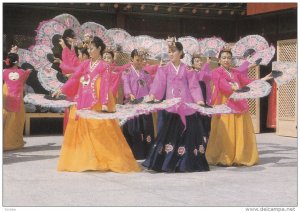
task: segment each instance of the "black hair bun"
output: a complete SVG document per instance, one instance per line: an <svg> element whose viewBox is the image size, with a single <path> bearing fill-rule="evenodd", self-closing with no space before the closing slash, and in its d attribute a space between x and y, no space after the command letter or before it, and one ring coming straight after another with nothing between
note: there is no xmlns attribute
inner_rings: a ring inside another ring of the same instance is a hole
<svg viewBox="0 0 300 212"><path fill-rule="evenodd" d="M71 29L66 29L63 34L62 38L75 38L75 32Z"/></svg>
<svg viewBox="0 0 300 212"><path fill-rule="evenodd" d="M62 40L62 36L58 34L55 34L52 38L52 42L53 46L57 46L61 44L59 44L60 40L61 38Z"/></svg>

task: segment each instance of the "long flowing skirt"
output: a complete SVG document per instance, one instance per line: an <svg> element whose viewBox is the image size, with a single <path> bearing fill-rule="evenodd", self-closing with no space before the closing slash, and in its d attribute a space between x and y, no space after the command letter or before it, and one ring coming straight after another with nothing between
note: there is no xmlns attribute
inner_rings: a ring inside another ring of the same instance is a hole
<svg viewBox="0 0 300 212"><path fill-rule="evenodd" d="M204 130L204 144L205 148L207 147L207 143L209 139L209 136L211 128L211 117L206 115L203 115L199 113L197 113L197 114L199 118L203 124ZM204 81L199 81L199 84L201 89L201 93L203 97L204 102L207 103L207 92L206 85Z"/></svg>
<svg viewBox="0 0 300 212"><path fill-rule="evenodd" d="M157 121L157 136L158 134L161 130L163 126L164 120L167 112L165 110L161 110L156 113L158 114Z"/></svg>
<svg viewBox="0 0 300 212"><path fill-rule="evenodd" d="M64 134L68 123L69 115L69 108L65 108L64 114L63 127L63 134Z"/></svg>
<svg viewBox="0 0 300 212"><path fill-rule="evenodd" d="M24 105L25 104L21 103L20 111L18 112L9 112L4 109L3 112L3 150L5 151L10 150L14 150L22 148L24 146L23 135L25 120L25 112Z"/></svg>
<svg viewBox="0 0 300 212"><path fill-rule="evenodd" d="M10 150L14 150L22 148L24 146L23 135L25 120L25 110L23 102L22 102L20 107L20 111L16 112L9 112L4 109L3 110L3 150L5 151ZM4 101L3 103L5 104L5 97L7 94L7 87L4 83L3 89Z"/></svg>
<svg viewBox="0 0 300 212"><path fill-rule="evenodd" d="M206 115L203 115L199 113L197 113L197 116L201 123L202 123L203 129L204 145L205 149L207 148L208 140L209 142L209 137L211 129L211 117Z"/></svg>
<svg viewBox="0 0 300 212"><path fill-rule="evenodd" d="M191 115L186 117L186 129L184 129L184 126L178 114L171 113L165 112L164 122L162 127L158 134L158 135L149 155L142 165L150 169L160 172L183 172L204 171L208 171L209 167L205 156L205 152L203 148L204 139L203 138L203 127L201 121L198 119L196 114Z"/></svg>
<svg viewBox="0 0 300 212"><path fill-rule="evenodd" d="M124 137L117 121L115 120L102 120L88 119L76 117L76 108L74 105L70 110L69 121L65 133L59 160L58 165L58 171L72 171L79 172L89 170L111 171L123 173L140 171L140 168L133 156L133 155Z"/></svg>
<svg viewBox="0 0 300 212"><path fill-rule="evenodd" d="M249 112L242 114L233 114L213 115L212 120L211 131L207 148L206 153L206 157L209 163L209 164L218 165L228 166L237 165L242 165L251 166L257 163L259 159L258 157L258 153L254 131L251 118Z"/></svg>
<svg viewBox="0 0 300 212"><path fill-rule="evenodd" d="M149 152L154 141L154 130L153 123L152 114L148 114L150 115L140 115L140 116L128 121L124 124L123 128L123 132L126 139L136 159L145 159L149 153Z"/></svg>

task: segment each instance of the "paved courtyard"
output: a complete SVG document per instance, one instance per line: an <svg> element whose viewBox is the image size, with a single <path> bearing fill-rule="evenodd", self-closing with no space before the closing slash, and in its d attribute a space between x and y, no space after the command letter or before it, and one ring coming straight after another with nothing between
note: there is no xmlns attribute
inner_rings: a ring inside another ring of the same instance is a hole
<svg viewBox="0 0 300 212"><path fill-rule="evenodd" d="M282 137L272 133L266 134L257 134L257 139L260 156L260 163L252 167L222 167L210 166L211 171L196 173L156 173L145 170L139 173L123 174L108 172L85 172L81 173L61 172L56 171L60 148L63 138L62 136L45 136L25 137L26 145L24 149L18 151L4 152L3 157L3 206L9 207L20 206L245 206L267 206L271 207L280 206L292 207L297 205L297 138Z"/></svg>

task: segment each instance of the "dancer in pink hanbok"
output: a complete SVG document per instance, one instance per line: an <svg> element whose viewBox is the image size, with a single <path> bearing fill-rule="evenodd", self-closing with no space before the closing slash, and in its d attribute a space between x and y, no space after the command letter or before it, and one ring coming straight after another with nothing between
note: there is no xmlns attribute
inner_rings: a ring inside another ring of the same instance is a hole
<svg viewBox="0 0 300 212"><path fill-rule="evenodd" d="M134 49L131 54L132 64L124 71L122 75L124 90L124 95L128 104L132 104L137 103L143 98L148 95L150 90L150 86L152 82L152 78L149 73L145 71L143 66L145 58L144 59L146 51ZM147 115L141 115L138 117L128 121L123 127L123 132L126 139L133 152L136 159L145 159L149 153L154 140L154 129L153 124L152 113Z"/></svg>
<svg viewBox="0 0 300 212"><path fill-rule="evenodd" d="M208 171L209 167L205 157L204 141L203 136L204 136L202 123L198 118L196 112L192 109L183 104L168 109L161 129L158 133L157 137L149 155L142 165L152 170L160 172L183 172L204 171ZM195 71L180 61L184 56L182 43L178 42L172 42L169 46L169 56L171 61L165 66L159 67L150 91L150 99L156 99L160 100L165 96L167 99L180 97L183 102L189 103L193 102L204 105L204 103L201 91Z"/></svg>
<svg viewBox="0 0 300 212"><path fill-rule="evenodd" d="M123 173L139 171L140 169L122 133L121 129L117 120L109 119L102 120L82 118L76 115L77 110L87 109L100 112L105 110L111 112L115 111L115 103L112 93L109 88L110 78L110 66L101 59L105 46L102 40L98 37L94 37L89 48L89 52L91 59L84 61L76 70L73 75L62 88L56 91L52 96L57 96L63 93L74 99L77 105L71 107L70 111L69 120L65 133L59 160L58 167L58 171L73 171L77 172L89 170L111 171Z"/></svg>
<svg viewBox="0 0 300 212"><path fill-rule="evenodd" d="M103 60L109 64L110 64L111 68L111 75L110 84L110 88L116 100L118 97L118 89L121 83L121 77L124 70L125 70L132 65L130 63L122 65L123 66L117 66L114 59L115 55L114 51L110 48L106 48L103 54Z"/></svg>
<svg viewBox="0 0 300 212"><path fill-rule="evenodd" d="M204 58L199 54L194 54L192 60L192 65L194 69L196 72L197 77L202 93L205 105L208 106L211 104L211 83L212 85L211 79L212 73L210 69L210 58L208 57L206 58L206 62L204 63L202 58ZM209 135L211 127L211 116L205 115L198 113L199 119L201 119L204 128L203 133L204 131L204 147L206 148L209 137Z"/></svg>
<svg viewBox="0 0 300 212"><path fill-rule="evenodd" d="M18 64L19 58L16 53L9 53L6 62L7 68L3 70L3 78L4 82L3 89L3 142L3 150L15 150L24 147L23 134L25 119L25 112L23 100L23 91L24 85L31 71L32 70L25 70L18 68Z"/></svg>
<svg viewBox="0 0 300 212"><path fill-rule="evenodd" d="M70 46L73 46L70 48L66 45L64 39L60 39L59 45L60 44L62 48L62 59L61 61L58 57L54 59L54 63L58 63L61 70L64 75L70 78L76 69L78 67L79 67L82 62L88 59L89 59L89 54L86 47L79 48L77 49L78 55L78 57L76 53L73 45ZM64 132L65 132L68 122L69 112L69 108L65 108L64 115L63 133ZM69 39L68 43L69 42L72 44L73 40ZM68 98L68 100L72 101L73 99L72 98Z"/></svg>
<svg viewBox="0 0 300 212"><path fill-rule="evenodd" d="M252 81L246 74L244 74L238 70L231 67L232 57L231 50L225 49L219 53L219 60L220 66L213 71L212 79L214 84L214 89L212 97L212 104L217 105L226 103L236 114L231 114L213 115L212 119L211 130L208 144L206 154L207 159L210 164L226 166L241 165L251 166L257 164L259 159L254 131L251 118L248 109L247 99L238 100L229 98L232 93L237 90L248 84ZM270 74L261 79L266 80L270 79Z"/></svg>

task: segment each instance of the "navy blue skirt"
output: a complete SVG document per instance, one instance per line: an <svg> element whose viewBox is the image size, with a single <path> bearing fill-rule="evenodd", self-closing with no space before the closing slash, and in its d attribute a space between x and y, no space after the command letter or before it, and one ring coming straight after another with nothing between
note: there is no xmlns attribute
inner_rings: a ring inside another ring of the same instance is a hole
<svg viewBox="0 0 300 212"><path fill-rule="evenodd" d="M165 110L161 110L157 112L157 133L158 135L161 129L162 129L165 117L166 112Z"/></svg>
<svg viewBox="0 0 300 212"><path fill-rule="evenodd" d="M209 171L209 167L205 156L204 139L204 130L202 122L196 113L186 117L186 128L184 131L184 126L178 114L166 112L163 125L157 137L149 155L142 165L152 170L159 172L186 172Z"/></svg>
<svg viewBox="0 0 300 212"><path fill-rule="evenodd" d="M145 159L149 153L154 142L154 130L153 123L152 114L148 114L150 115L142 115L126 122L123 127L123 133L132 151L135 158L135 159L139 160L141 159Z"/></svg>
<svg viewBox="0 0 300 212"><path fill-rule="evenodd" d="M203 115L199 113L197 113L197 117L202 124L203 129L202 133L203 131L204 143L204 148L206 149L208 143L210 131L211 131L211 117L209 116Z"/></svg>
<svg viewBox="0 0 300 212"><path fill-rule="evenodd" d="M205 148L207 147L207 143L209 139L209 136L211 128L211 117L197 113L198 118L199 118L203 125L203 130L205 139L204 144ZM207 102L207 94L206 85L204 81L199 81L199 83L201 90L204 102L208 103Z"/></svg>

